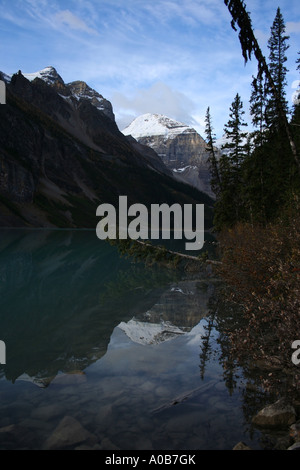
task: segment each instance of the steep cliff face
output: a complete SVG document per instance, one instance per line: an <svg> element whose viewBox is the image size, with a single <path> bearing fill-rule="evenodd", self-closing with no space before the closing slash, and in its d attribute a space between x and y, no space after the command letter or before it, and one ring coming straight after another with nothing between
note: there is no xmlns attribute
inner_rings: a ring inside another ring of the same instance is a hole
<svg viewBox="0 0 300 470"><path fill-rule="evenodd" d="M20 72L10 77L2 75L6 82L7 105L0 105L0 226L71 227L96 227L96 207L104 202L117 206L119 195L127 195L129 204L139 202L148 205L157 202L193 202L206 201L209 206L212 202L199 192L190 192L186 186L175 182L162 162L158 162L156 154L145 152L140 144L132 145L129 141L119 130L114 120L112 109L103 98L82 82L65 85L62 79L53 68L49 67L27 78Z"/></svg>
<svg viewBox="0 0 300 470"><path fill-rule="evenodd" d="M157 114L145 114L135 119L127 128L123 130L124 135L132 135L139 143L147 146L154 150L160 157L165 165L172 171L174 176L179 180L184 181L213 197L210 185L210 173L207 161L208 157L205 140L192 128L182 123L173 120L165 116Z"/></svg>
<svg viewBox="0 0 300 470"><path fill-rule="evenodd" d="M101 95L90 87L83 81L75 81L68 84L67 83L67 87L70 91L72 96L78 99L85 99L91 102L91 104L104 113L108 117L114 122L115 118L113 111L112 104Z"/></svg>

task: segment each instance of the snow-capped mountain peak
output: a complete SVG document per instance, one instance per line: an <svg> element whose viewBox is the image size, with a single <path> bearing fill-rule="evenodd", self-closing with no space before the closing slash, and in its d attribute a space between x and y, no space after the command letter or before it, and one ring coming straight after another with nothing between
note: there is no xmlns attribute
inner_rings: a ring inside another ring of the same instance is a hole
<svg viewBox="0 0 300 470"><path fill-rule="evenodd" d="M205 141L195 129L183 123L170 118L164 115L147 113L138 117L128 126L122 131L125 136L131 136L138 141L139 144L147 146L156 152L168 169L172 171L175 179L187 183L203 192L207 193L210 197L214 197L211 188L210 181L211 177L208 162L208 155Z"/></svg>
<svg viewBox="0 0 300 470"><path fill-rule="evenodd" d="M30 81L32 81L37 78L39 78L43 80L50 85L56 82L64 83L63 80L54 67L50 66L48 66L41 70L33 73L23 73L22 71L22 75Z"/></svg>
<svg viewBox="0 0 300 470"><path fill-rule="evenodd" d="M32 81L38 78L43 80L47 83L51 85L52 85L57 82L64 84L63 80L54 67L50 66L48 66L43 69L36 72L30 73L24 73L20 70L21 73L27 80ZM13 75L14 74L8 74L1 72L2 75L4 80L8 83L10 82Z"/></svg>
<svg viewBox="0 0 300 470"><path fill-rule="evenodd" d="M130 135L136 139L143 137L154 136L163 136L167 139L174 138L178 135L183 133L196 132L196 131L187 125L178 121L169 118L169 117L159 114L154 114L148 113L138 117L128 126L122 131L124 135Z"/></svg>

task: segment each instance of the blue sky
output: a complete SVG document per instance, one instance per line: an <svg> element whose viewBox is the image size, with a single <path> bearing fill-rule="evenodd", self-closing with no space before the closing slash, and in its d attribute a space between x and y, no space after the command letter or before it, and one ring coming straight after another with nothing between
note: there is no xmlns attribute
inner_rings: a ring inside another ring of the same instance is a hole
<svg viewBox="0 0 300 470"><path fill-rule="evenodd" d="M50 65L55 67L66 83L76 80L83 80L112 102L118 125L121 130L137 116L148 112L161 113L195 127L204 136L204 119L207 107L210 107L215 132L218 138L223 134L224 125L228 120L229 108L236 94L240 93L246 113L245 118L250 123L248 111L251 77L258 71L255 58L245 66L242 56L237 33L233 31L230 25L231 18L223 0L75 0L0 0L1 13L0 18L0 70L7 73L13 73L21 69L24 73L35 72ZM277 7L281 9L289 35L287 100L292 104L293 87L299 78L295 63L300 49L300 13L299 0L246 0L247 9L250 13L256 36L264 53L268 57L267 43Z"/></svg>

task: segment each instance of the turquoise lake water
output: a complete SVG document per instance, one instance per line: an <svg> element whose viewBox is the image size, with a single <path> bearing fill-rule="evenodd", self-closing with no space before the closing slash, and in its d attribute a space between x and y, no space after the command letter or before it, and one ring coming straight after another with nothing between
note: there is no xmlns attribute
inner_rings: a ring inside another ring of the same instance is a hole
<svg viewBox="0 0 300 470"><path fill-rule="evenodd" d="M98 240L93 231L1 230L0 235L0 338L6 345L6 364L0 365L0 449L92 448L106 450L116 449L125 450L187 450L230 449L241 440L259 449L260 434L248 424L249 398L242 372L228 366L224 360L224 351L213 308L218 283L208 275L185 276L159 268L149 268L121 257L115 247ZM57 429L63 423L76 423L77 434L68 437L68 431L60 443L57 439Z"/></svg>

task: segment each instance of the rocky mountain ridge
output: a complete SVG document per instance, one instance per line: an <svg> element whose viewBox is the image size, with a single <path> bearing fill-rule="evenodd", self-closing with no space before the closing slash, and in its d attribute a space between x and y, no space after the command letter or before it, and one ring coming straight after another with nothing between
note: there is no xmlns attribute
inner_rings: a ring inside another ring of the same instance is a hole
<svg viewBox="0 0 300 470"><path fill-rule="evenodd" d="M34 73L24 73L20 72L25 78L31 82L36 79L40 79L50 86L54 87L60 95L75 105L74 98L77 102L81 99L85 99L90 101L90 103L100 110L111 119L114 121L115 119L111 103L107 100L95 90L90 87L83 81L75 81L65 84L62 78L53 66L48 66L41 70ZM3 79L8 83L10 83L12 75L3 74Z"/></svg>

